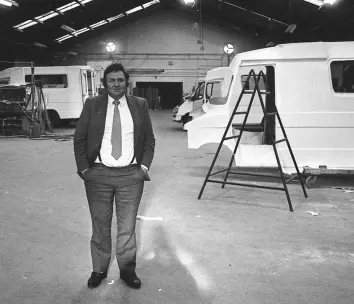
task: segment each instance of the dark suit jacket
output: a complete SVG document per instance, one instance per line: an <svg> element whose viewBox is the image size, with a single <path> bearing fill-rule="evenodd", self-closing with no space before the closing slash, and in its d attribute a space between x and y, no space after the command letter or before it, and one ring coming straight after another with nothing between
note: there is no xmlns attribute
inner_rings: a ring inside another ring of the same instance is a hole
<svg viewBox="0 0 354 304"><path fill-rule="evenodd" d="M81 171L91 167L97 158L100 151L104 132L108 99L108 94L102 95L87 99L85 103L74 134L74 150L78 173L81 178L83 178ZM146 100L142 98L133 96L126 95L127 103L132 116L134 127L134 155L138 164L142 164L149 168L153 159L155 147L155 140L150 117Z"/></svg>

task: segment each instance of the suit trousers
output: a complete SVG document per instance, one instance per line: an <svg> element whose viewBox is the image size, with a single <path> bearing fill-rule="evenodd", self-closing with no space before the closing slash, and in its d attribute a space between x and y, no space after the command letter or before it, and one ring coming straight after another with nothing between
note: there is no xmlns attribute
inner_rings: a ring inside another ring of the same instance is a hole
<svg viewBox="0 0 354 304"><path fill-rule="evenodd" d="M117 228L116 256L120 272L131 272L135 271L136 265L136 256L137 250L135 230L136 218L141 198L143 192L144 182L140 170L143 170L137 165L130 165L126 167L118 168L113 168L107 167L102 164L94 164L93 167L85 172L84 177L86 192L92 223L92 236L90 245L91 249L93 271L98 272L107 272L111 258L112 245L111 242L111 229L113 210L113 202L115 201L116 208Z"/></svg>

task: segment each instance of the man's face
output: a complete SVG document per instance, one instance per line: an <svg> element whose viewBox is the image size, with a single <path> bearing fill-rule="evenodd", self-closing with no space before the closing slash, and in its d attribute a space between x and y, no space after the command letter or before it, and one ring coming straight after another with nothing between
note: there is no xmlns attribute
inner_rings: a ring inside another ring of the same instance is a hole
<svg viewBox="0 0 354 304"><path fill-rule="evenodd" d="M125 76L123 72L121 71L113 71L115 72L108 73L106 76L106 82L108 93L109 95L115 99L118 99L125 95L127 90L127 85Z"/></svg>

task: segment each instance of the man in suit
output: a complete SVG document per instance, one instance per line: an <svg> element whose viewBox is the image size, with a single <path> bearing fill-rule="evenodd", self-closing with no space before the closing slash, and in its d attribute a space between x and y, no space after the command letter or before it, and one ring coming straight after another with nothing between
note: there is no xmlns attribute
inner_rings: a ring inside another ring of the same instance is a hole
<svg viewBox="0 0 354 304"><path fill-rule="evenodd" d="M146 100L142 98L126 95L129 77L122 64L114 63L107 67L104 72L103 83L107 93L86 100L74 135L74 150L78 174L84 181L92 222L91 250L93 269L91 276L88 281L88 288L97 287L106 278L111 256L111 226L114 200L116 206L117 228L116 256L120 272L120 277L129 287L140 288L141 281L136 274L136 251L137 253L135 230L136 218L143 190L145 180L150 180L148 171L153 159L155 147L155 140Z"/></svg>

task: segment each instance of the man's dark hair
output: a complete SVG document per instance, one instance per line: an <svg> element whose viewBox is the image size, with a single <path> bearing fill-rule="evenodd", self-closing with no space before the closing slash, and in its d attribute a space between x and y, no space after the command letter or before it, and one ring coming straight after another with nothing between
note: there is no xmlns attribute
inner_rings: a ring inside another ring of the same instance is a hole
<svg viewBox="0 0 354 304"><path fill-rule="evenodd" d="M107 79L107 74L111 73L112 72L116 72L121 71L124 73L127 85L129 82L129 75L125 70L122 64L118 63L114 63L110 65L105 69L104 74L102 81L104 87L106 88L107 86L106 77Z"/></svg>

